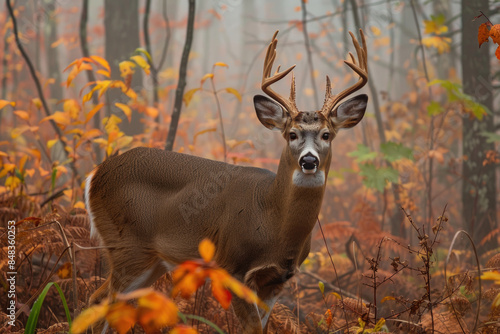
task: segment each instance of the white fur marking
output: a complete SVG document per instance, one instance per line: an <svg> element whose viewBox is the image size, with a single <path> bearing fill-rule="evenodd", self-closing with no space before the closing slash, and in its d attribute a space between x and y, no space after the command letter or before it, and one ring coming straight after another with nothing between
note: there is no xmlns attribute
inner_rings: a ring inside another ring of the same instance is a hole
<svg viewBox="0 0 500 334"><path fill-rule="evenodd" d="M265 327L268 321L270 315L274 306L274 305L279 297L279 294L267 300L263 300L263 302L267 304L269 308L267 312L261 309L262 313L260 313L261 317L261 322L262 328L266 328Z"/></svg>
<svg viewBox="0 0 500 334"><path fill-rule="evenodd" d="M143 287L144 283L146 283L151 277L154 271L155 267L156 266L153 266L142 274L137 278L124 290L123 289L123 293L128 293Z"/></svg>
<svg viewBox="0 0 500 334"><path fill-rule="evenodd" d="M293 184L300 187L319 187L324 185L325 181L325 175L324 171L319 171L314 174L305 174L301 171L299 170L295 170L293 174Z"/></svg>
<svg viewBox="0 0 500 334"><path fill-rule="evenodd" d="M91 210L89 198L90 194L90 188L92 179L94 175L94 173L92 173L87 177L86 181L85 190L85 203L89 217L90 221L90 234L91 238L96 238L101 239L99 233L95 227L94 216Z"/></svg>
<svg viewBox="0 0 500 334"><path fill-rule="evenodd" d="M176 267L176 265L168 262L166 261L162 261L163 266L167 269L166 270L170 272L171 271Z"/></svg>

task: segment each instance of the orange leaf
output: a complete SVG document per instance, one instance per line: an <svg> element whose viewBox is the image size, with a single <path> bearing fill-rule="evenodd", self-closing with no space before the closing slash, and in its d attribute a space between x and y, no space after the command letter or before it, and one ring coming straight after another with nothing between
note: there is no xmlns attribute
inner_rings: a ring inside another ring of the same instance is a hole
<svg viewBox="0 0 500 334"><path fill-rule="evenodd" d="M61 266L57 271L57 274L60 279L66 279L71 277L72 275L72 266L71 262L67 262Z"/></svg>
<svg viewBox="0 0 500 334"><path fill-rule="evenodd" d="M13 106L13 107L15 106L15 102L11 102L6 100L0 100L0 109L1 109L7 105L9 105L9 104Z"/></svg>
<svg viewBox="0 0 500 334"><path fill-rule="evenodd" d="M146 114L151 117L154 118L156 118L158 116L159 112L157 108L151 107L146 107Z"/></svg>
<svg viewBox="0 0 500 334"><path fill-rule="evenodd" d="M480 48L482 44L486 42L488 42L489 35L488 24L486 23L484 23L480 25L478 31L478 38L479 46Z"/></svg>
<svg viewBox="0 0 500 334"><path fill-rule="evenodd" d="M106 69L108 73L112 71L111 70L108 62L104 58L97 56L90 56L91 59L96 63L100 65Z"/></svg>
<svg viewBox="0 0 500 334"><path fill-rule="evenodd" d="M87 124L93 117L104 105L104 103L101 103L97 105L86 115L85 122L83 123Z"/></svg>
<svg viewBox="0 0 500 334"><path fill-rule="evenodd" d="M120 103L115 103L115 106L122 110L127 117L127 118L130 123L131 119L131 115L132 111L130 107L128 105Z"/></svg>
<svg viewBox="0 0 500 334"><path fill-rule="evenodd" d="M109 308L108 302L103 302L103 304L95 305L81 312L79 316L73 321L71 328L71 333L78 334L83 332L91 325L104 318Z"/></svg>
<svg viewBox="0 0 500 334"><path fill-rule="evenodd" d="M497 24L492 26L489 32L489 34L492 39L494 43L499 44L500 44L500 24Z"/></svg>
<svg viewBox="0 0 500 334"><path fill-rule="evenodd" d="M206 262L210 262L212 259L214 255L215 251L215 246L212 241L208 239L204 239L200 242L199 247L199 252L201 256L205 261Z"/></svg>
<svg viewBox="0 0 500 334"><path fill-rule="evenodd" d="M183 99L183 100L187 107L188 106L193 97L196 92L200 90L200 88L194 88L185 93Z"/></svg>
<svg viewBox="0 0 500 334"><path fill-rule="evenodd" d="M185 325L178 325L170 331L169 334L198 334L197 330L189 326Z"/></svg>
<svg viewBox="0 0 500 334"><path fill-rule="evenodd" d="M138 321L148 333L148 329L157 330L164 327L175 325L178 321L178 309L174 302L162 294L152 290L150 293L138 299Z"/></svg>
<svg viewBox="0 0 500 334"><path fill-rule="evenodd" d="M203 84L207 79L215 77L214 76L214 74L212 73L208 73L204 75L201 80L201 85L203 85Z"/></svg>
<svg viewBox="0 0 500 334"><path fill-rule="evenodd" d="M222 62L217 62L213 65L214 67L217 66L224 67L228 67L228 65L226 63Z"/></svg>
<svg viewBox="0 0 500 334"><path fill-rule="evenodd" d="M380 301L383 303L388 300L395 300L395 297L391 296L386 296Z"/></svg>
<svg viewBox="0 0 500 334"><path fill-rule="evenodd" d="M497 48L495 52L495 54L498 60L499 59L500 61L500 46L498 47Z"/></svg>
<svg viewBox="0 0 500 334"><path fill-rule="evenodd" d="M30 120L29 119L29 113L25 111L20 110L16 110L15 112L14 110L14 114L21 118L22 119L26 121Z"/></svg>
<svg viewBox="0 0 500 334"><path fill-rule="evenodd" d="M119 334L124 334L128 332L135 324L137 311L134 307L129 304L125 302L120 301L110 306L110 307L106 315L106 319L111 327L117 330Z"/></svg>
<svg viewBox="0 0 500 334"><path fill-rule="evenodd" d="M232 296L229 290L225 288L221 282L217 281L212 281L212 292L214 296L220 304L224 309L228 309L229 308L232 297Z"/></svg>
<svg viewBox="0 0 500 334"><path fill-rule="evenodd" d="M40 124L44 122L49 120L53 120L56 123L62 125L68 125L70 124L70 120L68 116L65 112L56 111L52 115L45 117L39 122Z"/></svg>

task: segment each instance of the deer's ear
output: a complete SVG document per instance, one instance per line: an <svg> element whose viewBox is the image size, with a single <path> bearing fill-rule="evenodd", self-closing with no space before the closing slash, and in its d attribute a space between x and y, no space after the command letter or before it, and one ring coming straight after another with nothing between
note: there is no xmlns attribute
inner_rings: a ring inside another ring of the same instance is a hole
<svg viewBox="0 0 500 334"><path fill-rule="evenodd" d="M331 120L337 127L342 128L349 128L353 127L359 123L363 117L367 106L368 96L365 94L361 94L350 99L340 104L331 114Z"/></svg>
<svg viewBox="0 0 500 334"><path fill-rule="evenodd" d="M254 104L257 116L260 122L266 127L272 130L275 129L283 130L286 124L288 116L284 111L280 104L274 101L267 97L260 95L255 95L254 98Z"/></svg>

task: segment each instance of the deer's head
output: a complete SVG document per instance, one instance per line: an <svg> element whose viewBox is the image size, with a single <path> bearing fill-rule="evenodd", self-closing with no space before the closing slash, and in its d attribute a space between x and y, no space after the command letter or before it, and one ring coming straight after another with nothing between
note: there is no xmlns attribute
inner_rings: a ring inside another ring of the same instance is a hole
<svg viewBox="0 0 500 334"><path fill-rule="evenodd" d="M338 103L344 98L363 87L368 80L366 42L362 30L360 30L363 47L360 46L354 35L350 32L358 57L357 63L352 53L349 53L351 60L344 62L360 76L358 82L337 95L332 95L330 81L327 75L325 103L320 111L299 111L295 102L295 79L292 72L292 82L290 95L288 99L271 90L270 85L280 80L293 70L295 65L284 71L279 73L279 65L273 77L271 71L276 55L277 35L276 31L267 50L264 66L262 85L262 90L273 99L260 95L254 96L254 102L257 115L261 123L268 128L280 130L288 145L284 152L289 160L296 166L293 173L293 182L300 186L320 186L324 184L331 160L331 143L340 128L350 128L358 124L363 117L366 109L368 97L364 94L356 96L344 102Z"/></svg>

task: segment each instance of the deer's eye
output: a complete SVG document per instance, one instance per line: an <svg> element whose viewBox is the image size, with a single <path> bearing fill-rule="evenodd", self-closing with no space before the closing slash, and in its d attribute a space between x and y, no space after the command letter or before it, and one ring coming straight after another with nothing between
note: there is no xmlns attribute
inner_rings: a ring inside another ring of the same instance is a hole
<svg viewBox="0 0 500 334"><path fill-rule="evenodd" d="M290 140L294 140L297 139L297 134L293 132L290 132L289 136Z"/></svg>
<svg viewBox="0 0 500 334"><path fill-rule="evenodd" d="M330 136L330 134L329 133L325 133L322 135L322 139L325 140L329 140Z"/></svg>

